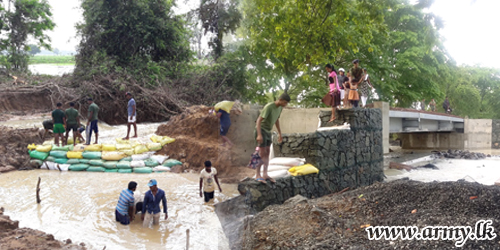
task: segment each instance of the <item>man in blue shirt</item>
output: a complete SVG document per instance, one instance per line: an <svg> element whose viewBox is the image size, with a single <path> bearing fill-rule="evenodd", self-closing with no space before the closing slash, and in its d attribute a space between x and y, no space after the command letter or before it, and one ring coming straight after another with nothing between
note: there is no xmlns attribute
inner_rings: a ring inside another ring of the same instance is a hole
<svg viewBox="0 0 500 250"><path fill-rule="evenodd" d="M166 196L165 198L165 192L157 187L157 182L155 179L151 179L148 184L150 190L145 193L142 209L142 213L141 218L143 221L143 227L149 227L152 219L154 225L159 224L160 214L160 200L163 206L163 210L165 214L165 221L168 217L167 206Z"/></svg>
<svg viewBox="0 0 500 250"><path fill-rule="evenodd" d="M136 115L136 103L134 99L132 98L132 94L128 92L126 93L126 97L129 101L128 100L127 111L128 115L127 120L128 120L127 127L127 136L124 138L122 139L127 140L129 139L130 130L132 124L134 126L134 130L135 136L134 134L133 138L137 138L137 134Z"/></svg>
<svg viewBox="0 0 500 250"><path fill-rule="evenodd" d="M133 192L136 190L137 184L136 182L132 181L128 183L128 189L122 190L120 194L117 206L115 211L116 221L119 221L121 224L126 225L130 224L130 221L133 221L135 216L134 213L134 196Z"/></svg>

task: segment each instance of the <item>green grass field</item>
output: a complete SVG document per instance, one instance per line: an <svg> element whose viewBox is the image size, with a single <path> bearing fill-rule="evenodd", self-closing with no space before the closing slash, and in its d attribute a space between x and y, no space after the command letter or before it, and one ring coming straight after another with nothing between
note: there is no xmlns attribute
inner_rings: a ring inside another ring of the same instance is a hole
<svg viewBox="0 0 500 250"><path fill-rule="evenodd" d="M75 56L65 55L63 56L34 56L30 57L29 64L46 64L65 65L74 65L75 63Z"/></svg>

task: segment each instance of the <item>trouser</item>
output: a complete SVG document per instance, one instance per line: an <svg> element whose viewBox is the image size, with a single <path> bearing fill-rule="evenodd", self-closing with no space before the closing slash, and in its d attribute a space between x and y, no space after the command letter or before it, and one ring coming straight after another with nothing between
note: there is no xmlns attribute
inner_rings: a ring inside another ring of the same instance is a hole
<svg viewBox="0 0 500 250"><path fill-rule="evenodd" d="M153 221L153 225L155 225L159 224L159 221L161 212L155 213L157 214L150 213L146 211L144 220L143 225L143 227L150 227L148 226L152 223L150 222Z"/></svg>
<svg viewBox="0 0 500 250"><path fill-rule="evenodd" d="M359 100L352 100L350 101L354 108L357 108L359 104Z"/></svg>
<svg viewBox="0 0 500 250"><path fill-rule="evenodd" d="M368 97L364 96L361 96L362 106L365 107L366 105L366 104Z"/></svg>
<svg viewBox="0 0 500 250"><path fill-rule="evenodd" d="M130 224L130 219L128 213L127 215L123 215L120 213L115 209L115 217L116 221L120 222L121 224L126 225Z"/></svg>

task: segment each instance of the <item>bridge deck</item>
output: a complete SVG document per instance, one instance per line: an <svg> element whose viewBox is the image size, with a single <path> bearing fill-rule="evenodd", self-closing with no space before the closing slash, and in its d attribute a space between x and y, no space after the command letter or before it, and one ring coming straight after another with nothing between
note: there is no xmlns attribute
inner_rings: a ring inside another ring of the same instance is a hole
<svg viewBox="0 0 500 250"><path fill-rule="evenodd" d="M454 115L442 113L400 108L390 108L389 112L390 122L390 133L431 132L450 132L454 131L459 132L463 132L464 118Z"/></svg>

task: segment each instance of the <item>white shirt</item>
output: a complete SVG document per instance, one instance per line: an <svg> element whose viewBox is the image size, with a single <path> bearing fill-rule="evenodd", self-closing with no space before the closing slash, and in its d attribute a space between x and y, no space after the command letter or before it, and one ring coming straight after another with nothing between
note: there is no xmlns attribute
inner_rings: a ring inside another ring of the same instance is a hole
<svg viewBox="0 0 500 250"><path fill-rule="evenodd" d="M206 192L213 192L215 189L215 182L214 177L217 173L217 171L215 168L211 167L211 171L209 174L204 168L200 173L200 178L204 179L203 180L203 191Z"/></svg>

